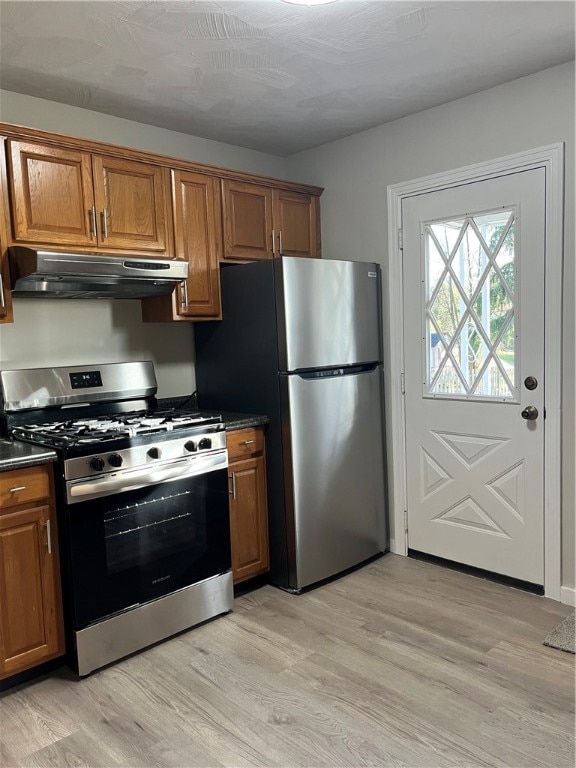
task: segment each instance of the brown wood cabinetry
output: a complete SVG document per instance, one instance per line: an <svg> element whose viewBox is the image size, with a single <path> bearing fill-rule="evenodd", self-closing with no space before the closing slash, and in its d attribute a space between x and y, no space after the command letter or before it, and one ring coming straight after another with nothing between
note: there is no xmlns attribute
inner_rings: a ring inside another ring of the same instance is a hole
<svg viewBox="0 0 576 768"><path fill-rule="evenodd" d="M6 141L0 136L0 323L11 323L15 319L12 310L12 298L10 278L10 270L8 264L8 254L6 250L6 228L2 214L8 208L5 204L6 186L6 160L5 149Z"/></svg>
<svg viewBox="0 0 576 768"><path fill-rule="evenodd" d="M212 319L220 317L220 291L219 258L221 252L219 179L208 175L182 171L172 171L172 201L176 256L189 262L188 277L184 284L176 290L171 297L156 297L142 302L142 316L145 321Z"/></svg>
<svg viewBox="0 0 576 768"><path fill-rule="evenodd" d="M64 639L59 570L57 529L53 499L52 470L48 464L0 473L0 678L5 678L64 654Z"/></svg>
<svg viewBox="0 0 576 768"><path fill-rule="evenodd" d="M236 430L227 434L227 441L229 457L229 479L232 567L234 584L266 572L269 568L268 528L266 489L264 442L264 431L262 427Z"/></svg>
<svg viewBox="0 0 576 768"><path fill-rule="evenodd" d="M272 191L270 187L224 179L222 185L224 248L224 258L235 260L258 260L271 258L273 254L274 239L272 221Z"/></svg>
<svg viewBox="0 0 576 768"><path fill-rule="evenodd" d="M278 255L321 257L319 205L320 188L237 171L25 127L0 123L0 317L0 323L12 321L9 266L6 249L15 244L50 249L184 259L189 263L189 277L171 296L143 299L143 319L150 322L218 319L221 315L218 265L224 260L237 262L273 258Z"/></svg>
<svg viewBox="0 0 576 768"><path fill-rule="evenodd" d="M291 256L320 257L319 196L315 195L249 183L223 180L222 185L224 243L224 258L232 260L261 260L283 255Z"/></svg>
<svg viewBox="0 0 576 768"><path fill-rule="evenodd" d="M8 153L13 241L54 245L91 247L97 249L149 251L161 256L167 249L165 194L165 168L136 161L93 154L83 151L27 142L8 140Z"/></svg>
<svg viewBox="0 0 576 768"><path fill-rule="evenodd" d="M321 257L319 197L314 195L280 189L274 189L273 194L273 220L277 241L275 250L280 256Z"/></svg>
<svg viewBox="0 0 576 768"><path fill-rule="evenodd" d="M0 238L0 323L13 322L12 302L10 288L10 281L7 254L6 250L2 247L2 243Z"/></svg>

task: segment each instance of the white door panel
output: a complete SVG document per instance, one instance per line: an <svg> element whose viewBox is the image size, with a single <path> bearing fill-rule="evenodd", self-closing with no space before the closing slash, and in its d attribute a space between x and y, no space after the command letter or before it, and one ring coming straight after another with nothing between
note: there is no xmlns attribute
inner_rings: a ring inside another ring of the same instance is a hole
<svg viewBox="0 0 576 768"><path fill-rule="evenodd" d="M537 584L543 584L544 288L544 169L536 169L405 199L402 208L404 239L404 317L408 534L409 548ZM534 406L540 415L535 421L521 418L526 406ZM537 388L529 391L524 383L527 376L536 377Z"/></svg>

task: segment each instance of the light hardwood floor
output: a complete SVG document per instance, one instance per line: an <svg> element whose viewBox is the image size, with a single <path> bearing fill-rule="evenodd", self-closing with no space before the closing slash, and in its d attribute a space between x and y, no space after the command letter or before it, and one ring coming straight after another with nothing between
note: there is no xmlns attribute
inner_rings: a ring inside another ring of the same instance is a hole
<svg viewBox="0 0 576 768"><path fill-rule="evenodd" d="M574 767L574 656L543 646L542 639L571 609L549 600L423 562L389 555L363 569L306 594L294 597L268 586L237 599L234 612L77 682L65 669L2 695L0 702L0 766L180 767L241 766L380 766L436 768L443 766L488 766L564 768Z"/></svg>

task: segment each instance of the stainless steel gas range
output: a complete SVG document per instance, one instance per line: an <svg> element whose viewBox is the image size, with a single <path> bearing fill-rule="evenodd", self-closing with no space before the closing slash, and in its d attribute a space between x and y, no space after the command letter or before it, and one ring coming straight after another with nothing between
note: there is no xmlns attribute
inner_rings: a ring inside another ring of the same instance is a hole
<svg viewBox="0 0 576 768"><path fill-rule="evenodd" d="M152 362L140 362L8 371L0 371L0 382L3 400L2 433L12 438L52 448L57 451L57 493L66 622L70 663L81 676L208 619L231 610L233 598L230 547L226 436L221 417L202 413L159 409L155 397L157 389Z"/></svg>

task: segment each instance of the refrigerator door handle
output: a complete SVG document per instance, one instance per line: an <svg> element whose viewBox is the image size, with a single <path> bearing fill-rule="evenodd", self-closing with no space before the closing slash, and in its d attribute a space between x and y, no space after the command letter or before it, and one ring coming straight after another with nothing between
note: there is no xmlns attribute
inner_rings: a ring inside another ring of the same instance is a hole
<svg viewBox="0 0 576 768"><path fill-rule="evenodd" d="M322 379L343 376L357 375L363 373L370 373L376 369L380 364L380 362L374 362L357 365L353 365L340 367L296 371L290 372L302 378L308 380L315 379Z"/></svg>

